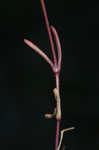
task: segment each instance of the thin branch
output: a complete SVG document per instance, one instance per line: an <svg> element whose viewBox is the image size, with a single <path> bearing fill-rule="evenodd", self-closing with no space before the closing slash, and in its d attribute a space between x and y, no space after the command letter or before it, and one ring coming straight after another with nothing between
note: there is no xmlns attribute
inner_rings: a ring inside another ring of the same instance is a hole
<svg viewBox="0 0 99 150"><path fill-rule="evenodd" d="M49 23L46 9L44 2L44 0L40 0L43 12L45 21L48 34L50 42L52 53L54 61L54 63L57 67L57 61L55 52L54 43L52 37Z"/></svg>
<svg viewBox="0 0 99 150"><path fill-rule="evenodd" d="M55 144L55 150L57 150L58 146L59 139L59 135L60 127L61 119L57 119L56 117L56 131ZM59 78L59 72L58 72L56 73L55 73L56 87L56 88L58 91L59 92L60 91ZM57 99L56 100L56 114L57 112L58 106ZM57 97L56 96L56 98L57 98Z"/></svg>
<svg viewBox="0 0 99 150"><path fill-rule="evenodd" d="M36 52L42 57L43 57L46 62L51 66L52 70L54 70L54 66L52 62L45 53L34 44L30 41L26 39L24 39L24 42Z"/></svg>
<svg viewBox="0 0 99 150"><path fill-rule="evenodd" d="M61 135L59 145L57 150L60 150L61 145L64 133L64 132L69 131L74 129L76 128L72 127L70 128L69 128L61 130Z"/></svg>
<svg viewBox="0 0 99 150"><path fill-rule="evenodd" d="M62 54L61 50L61 46L58 34L55 28L53 27L55 26L51 26L51 29L53 33L56 43L58 55L58 70L60 70L61 66Z"/></svg>

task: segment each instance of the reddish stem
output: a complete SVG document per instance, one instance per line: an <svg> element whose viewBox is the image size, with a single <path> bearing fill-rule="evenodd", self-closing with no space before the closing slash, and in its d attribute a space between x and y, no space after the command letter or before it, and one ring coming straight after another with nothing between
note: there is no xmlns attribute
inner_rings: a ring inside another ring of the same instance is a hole
<svg viewBox="0 0 99 150"><path fill-rule="evenodd" d="M54 62L54 71L56 83L56 87L58 90L59 93L59 75L61 67L61 48L59 40L58 35L54 27L53 28L52 26L50 30L50 27L48 19L46 8L44 2L44 0L40 0L41 2L41 4L43 12L46 25L48 33L49 38L52 51L53 58ZM60 124L60 120L56 118L56 130L55 145L55 150L57 150L58 146L59 136ZM51 33L51 30L52 29L56 42L58 53L58 64L57 61L55 51L54 44ZM58 109L57 105L58 107L57 100L56 102L56 114L57 112L57 107Z"/></svg>
<svg viewBox="0 0 99 150"><path fill-rule="evenodd" d="M44 0L40 0L41 2L41 4L43 12L46 25L46 27L47 29L50 42L52 53L55 66L57 65L57 61L55 52L54 43L52 37L49 23L46 9L44 2Z"/></svg>
<svg viewBox="0 0 99 150"><path fill-rule="evenodd" d="M55 150L57 150L58 146L59 137L60 125L61 120L60 120L56 118L56 131L55 144ZM57 74L55 74L56 86L56 87L58 90L59 93L59 73ZM56 102L56 112L57 110L57 100Z"/></svg>
<svg viewBox="0 0 99 150"><path fill-rule="evenodd" d="M62 56L61 51L61 47L58 35L54 27L52 25L50 30L50 28L48 19L46 10L44 2L44 0L40 0L41 2L41 4L44 16L47 29L50 42L52 52L54 63L52 63L52 62L45 53L34 44L28 40L24 39L24 42L33 49L45 59L48 64L49 62L49 64L51 67L53 72L54 72L56 84L56 88L57 88L59 94L59 77L61 66L61 58ZM58 120L56 116L56 130L55 145L55 150L57 150L58 147L59 137L60 126L61 118L59 119ZM51 29L52 30L56 43L58 55L58 61L57 63L56 55L55 51L54 44L51 33ZM56 98L56 115L58 111L57 112L58 108L58 101Z"/></svg>

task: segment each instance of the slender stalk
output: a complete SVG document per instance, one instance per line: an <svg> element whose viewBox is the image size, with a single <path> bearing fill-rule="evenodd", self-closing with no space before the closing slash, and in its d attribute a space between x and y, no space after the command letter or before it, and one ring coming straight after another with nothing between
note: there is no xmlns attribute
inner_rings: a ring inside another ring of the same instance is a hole
<svg viewBox="0 0 99 150"><path fill-rule="evenodd" d="M60 126L61 118L59 119L56 118L56 131L55 144L55 150L57 150L59 141L59 136ZM56 87L59 93L60 88L59 90L59 73L57 74L55 74L56 86ZM58 104L56 100L56 114L57 112Z"/></svg>
<svg viewBox="0 0 99 150"><path fill-rule="evenodd" d="M55 65L57 64L56 54L55 53L54 42L53 41L51 32L49 23L46 9L44 2L44 0L40 0L43 12L45 21L48 34L49 40L50 40L50 44L52 52L53 58Z"/></svg>
<svg viewBox="0 0 99 150"><path fill-rule="evenodd" d="M56 132L55 145L55 150L59 149L58 148L59 138L60 124L60 120L56 120Z"/></svg>
<svg viewBox="0 0 99 150"><path fill-rule="evenodd" d="M56 113L56 130L55 145L55 150L58 150L59 138L60 127L61 117L61 107L59 93L60 93L59 84L59 76L61 68L61 60L62 56L61 51L61 47L58 35L54 27L52 26L50 27L47 14L46 8L44 2L44 0L40 0L43 12L46 25L47 31L48 31L48 35L50 42L53 58L53 62L54 61L53 63L46 54L34 44L28 40L24 39L24 42L33 49L42 57L43 57L46 62L50 64L48 65L50 65L55 76L56 86L58 98L56 95L56 105L55 114L54 112L51 116L51 114L47 114L46 117L47 118L52 118ZM56 59L56 55L55 51L54 44L51 32L51 29L54 36L57 48L58 56L58 60Z"/></svg>
<svg viewBox="0 0 99 150"><path fill-rule="evenodd" d="M58 147L58 149L56 150L60 150L61 145L64 133L65 132L70 131L76 128L72 127L69 127L71 128L68 128L61 130L60 141ZM65 147L64 145L62 150L66 149L65 148Z"/></svg>
<svg viewBox="0 0 99 150"><path fill-rule="evenodd" d="M54 62L54 68L57 70L54 70L55 77L56 83L56 87L59 93L59 73L61 66L61 49L59 40L58 35L56 32L55 28L53 27L51 27L51 28L50 30L50 27L48 19L46 8L44 2L44 0L40 0L41 2L41 4L43 12L46 25L48 33L49 38L52 51L53 58ZM56 130L55 145L55 150L57 150L58 146L59 138L60 125L60 121L62 120L56 118ZM56 43L58 50L58 60L59 60L57 64L57 61L55 52L54 43L52 38L51 31L52 28L52 30L53 33L56 41ZM56 101L56 112L57 114L58 104L57 99Z"/></svg>

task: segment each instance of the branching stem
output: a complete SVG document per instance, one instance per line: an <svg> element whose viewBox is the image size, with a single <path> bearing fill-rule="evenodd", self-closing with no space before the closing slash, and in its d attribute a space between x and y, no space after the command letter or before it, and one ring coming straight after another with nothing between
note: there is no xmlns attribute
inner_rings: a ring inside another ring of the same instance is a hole
<svg viewBox="0 0 99 150"><path fill-rule="evenodd" d="M50 27L47 14L46 8L44 2L44 0L40 0L44 16L45 21L48 34L49 39L53 57L53 61L51 61L47 55L39 48L34 44L28 40L24 39L24 42L36 52L42 57L44 58L44 59L50 66L51 67L54 74L55 75L56 87L54 91L54 93L56 101L56 128L55 144L55 150L59 149L58 148L59 138L60 125L61 119L61 107L60 96L59 92L60 94L59 85L59 78L61 67L61 60L62 58L61 47L59 38L55 28L52 26ZM56 58L56 54L54 46L54 44L51 32L52 31L56 44L58 56L58 58ZM45 117L48 118L52 118L55 114L46 114Z"/></svg>

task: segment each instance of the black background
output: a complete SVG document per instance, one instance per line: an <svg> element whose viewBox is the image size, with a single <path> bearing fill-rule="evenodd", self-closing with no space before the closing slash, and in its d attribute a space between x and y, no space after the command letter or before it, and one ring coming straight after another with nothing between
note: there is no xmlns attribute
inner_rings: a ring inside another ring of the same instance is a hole
<svg viewBox="0 0 99 150"><path fill-rule="evenodd" d="M46 120L43 115L48 112L52 112L55 105L54 99L52 91L55 86L54 76L46 62L42 58L23 43L23 38L27 38L36 44L51 58L51 51L46 28L40 2L39 0L26 1L22 2L13 0L9 1L0 1L0 138L1 136L0 145L0 150L19 149L37 150L41 149L46 150L54 150L55 126L55 120ZM62 115L61 129L68 127L74 126L75 130L64 134L63 144L65 144L67 150L99 150L99 57L98 53L99 49L99 4L96 0L90 1L83 1L49 0L45 0L50 24L55 26L58 32L60 38L62 49L62 67L60 79L60 88L62 103Z"/></svg>

